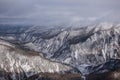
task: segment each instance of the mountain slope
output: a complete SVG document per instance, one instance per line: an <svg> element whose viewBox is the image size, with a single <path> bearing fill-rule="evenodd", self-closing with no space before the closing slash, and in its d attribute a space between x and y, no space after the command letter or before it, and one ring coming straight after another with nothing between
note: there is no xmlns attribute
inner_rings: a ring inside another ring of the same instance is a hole
<svg viewBox="0 0 120 80"><path fill-rule="evenodd" d="M13 43L19 44L22 48L23 47L40 52L44 55L43 56L53 61L56 61L62 63L68 64L77 68L84 74L90 73L88 72L90 71L86 69L90 66L94 66L105 63L105 62L110 60L112 57L112 59L116 59L120 58L120 24L103 23L99 23L101 24L98 24L90 26L85 26L76 28L72 27L66 28L65 27L59 28L58 27L47 29L43 29L43 27L37 26L30 27L24 30L24 27L23 29L24 31L18 35L20 36L18 37L13 37L17 35L12 36L11 34L7 35L7 37L11 35L14 39L15 40L7 39L6 36L2 35L1 34L2 38L3 38L9 41ZM22 27L21 28L22 30Z"/></svg>
<svg viewBox="0 0 120 80"><path fill-rule="evenodd" d="M5 41L1 40L0 41L0 79L3 80L24 80L24 79L29 77L38 73L44 72L53 73L57 72L60 73L64 73L74 69L74 68L60 63L54 62L48 61L50 60L45 59L36 52L34 51L26 50L22 49L15 45Z"/></svg>
<svg viewBox="0 0 120 80"><path fill-rule="evenodd" d="M119 41L120 33L120 27L118 23L118 25L103 23L97 25L85 27L79 28L63 28L61 29L57 28L57 29L55 28L47 30L48 31L41 32L39 28L37 26L37 30L32 31L32 29L29 30L21 35L22 39L27 42L24 46L26 46L37 51L38 51L42 52L45 57L50 58L53 60L55 60L73 65L78 67L82 64L92 65L104 63L105 62L111 58L119 58L119 51L120 39Z"/></svg>

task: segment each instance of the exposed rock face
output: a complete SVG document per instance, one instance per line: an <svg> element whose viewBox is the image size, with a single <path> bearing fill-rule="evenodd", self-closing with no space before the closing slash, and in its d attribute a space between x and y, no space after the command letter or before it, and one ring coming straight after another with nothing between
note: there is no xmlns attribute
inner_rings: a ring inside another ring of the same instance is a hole
<svg viewBox="0 0 120 80"><path fill-rule="evenodd" d="M97 73L95 74L100 73L111 71L112 71L116 70L120 68L120 59L112 59L106 62L106 63L95 66L90 68L89 70L91 70L90 73Z"/></svg>
<svg viewBox="0 0 120 80"><path fill-rule="evenodd" d="M0 41L0 80L23 80L31 76L39 73L42 72L54 73L56 72L60 73L64 73L73 69L72 67L59 63L55 62L51 62L50 60L45 59L39 55L39 53L33 51L22 49L20 47L5 41L1 40Z"/></svg>
<svg viewBox="0 0 120 80"><path fill-rule="evenodd" d="M115 70L117 71L111 71L97 74L91 74L87 76L86 80L120 80L120 70Z"/></svg>
<svg viewBox="0 0 120 80"><path fill-rule="evenodd" d="M117 59L113 59L109 61L104 64L102 64L93 68L92 69L93 72L89 74L86 76L86 80L120 80L120 60L119 59L115 60Z"/></svg>

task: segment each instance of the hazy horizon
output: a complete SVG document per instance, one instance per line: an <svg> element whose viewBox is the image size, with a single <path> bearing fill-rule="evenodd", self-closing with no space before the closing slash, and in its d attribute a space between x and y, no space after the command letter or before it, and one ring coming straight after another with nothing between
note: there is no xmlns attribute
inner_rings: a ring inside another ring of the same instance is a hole
<svg viewBox="0 0 120 80"><path fill-rule="evenodd" d="M120 22L120 13L119 9L120 5L120 1L116 0L80 0L0 0L0 23L8 23L12 24L16 23L23 24L38 24L45 25L68 24L73 24L77 25L84 24L88 24L100 22Z"/></svg>

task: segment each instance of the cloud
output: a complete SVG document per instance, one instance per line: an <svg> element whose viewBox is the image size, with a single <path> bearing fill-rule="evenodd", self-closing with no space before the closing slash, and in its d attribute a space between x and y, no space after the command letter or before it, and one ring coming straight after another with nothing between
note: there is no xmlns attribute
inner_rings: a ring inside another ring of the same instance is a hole
<svg viewBox="0 0 120 80"><path fill-rule="evenodd" d="M24 22L27 18L27 22L33 23L36 24L36 23L43 24L48 24L67 23L71 23L71 22L75 23L79 23L87 21L92 22L99 19L107 13L109 12L120 13L119 9L120 5L120 1L116 0L0 0L0 19L7 18L13 19L14 18L22 18ZM14 21L13 22L14 24Z"/></svg>

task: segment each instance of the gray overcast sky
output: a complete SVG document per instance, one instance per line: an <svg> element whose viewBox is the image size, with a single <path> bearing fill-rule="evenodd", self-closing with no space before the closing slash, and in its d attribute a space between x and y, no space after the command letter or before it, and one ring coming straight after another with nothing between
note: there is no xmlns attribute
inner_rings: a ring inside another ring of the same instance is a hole
<svg viewBox="0 0 120 80"><path fill-rule="evenodd" d="M119 21L120 17L120 0L0 0L0 23L21 23L33 23L37 24L37 23L45 25L54 24L66 23L71 24L78 24L100 21Z"/></svg>

